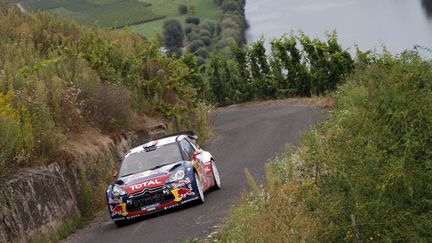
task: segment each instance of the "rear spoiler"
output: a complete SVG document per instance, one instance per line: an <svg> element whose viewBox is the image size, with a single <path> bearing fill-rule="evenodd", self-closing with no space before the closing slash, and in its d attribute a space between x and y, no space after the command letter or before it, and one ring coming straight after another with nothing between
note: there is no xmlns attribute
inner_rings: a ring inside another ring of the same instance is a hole
<svg viewBox="0 0 432 243"><path fill-rule="evenodd" d="M162 139L168 137L176 136L185 135L192 139L197 140L198 138L198 136L192 131L182 131L184 132L179 132L167 135L166 136L160 137L157 139Z"/></svg>

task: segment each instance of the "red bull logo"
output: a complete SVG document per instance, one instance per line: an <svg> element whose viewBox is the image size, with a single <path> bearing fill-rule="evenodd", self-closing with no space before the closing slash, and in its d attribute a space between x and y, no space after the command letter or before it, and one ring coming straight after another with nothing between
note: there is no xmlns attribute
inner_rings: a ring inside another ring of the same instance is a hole
<svg viewBox="0 0 432 243"><path fill-rule="evenodd" d="M119 204L115 206L110 206L111 215L112 217L117 216L126 216L127 214L126 208L126 204L124 203L120 204Z"/></svg>
<svg viewBox="0 0 432 243"><path fill-rule="evenodd" d="M189 185L189 188L177 188L171 191L173 194L175 198L174 201L176 202L180 202L180 201L188 196L194 196L195 194L192 190L191 185Z"/></svg>

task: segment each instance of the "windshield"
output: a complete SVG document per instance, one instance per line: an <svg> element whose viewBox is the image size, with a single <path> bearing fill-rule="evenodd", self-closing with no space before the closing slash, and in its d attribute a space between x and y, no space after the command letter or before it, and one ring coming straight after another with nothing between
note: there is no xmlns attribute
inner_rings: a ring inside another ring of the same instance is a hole
<svg viewBox="0 0 432 243"><path fill-rule="evenodd" d="M119 173L120 177L127 175L133 174L148 170L158 166L163 165L169 164L175 162L181 161L182 159L177 143L174 143L161 146L156 146L154 150L140 152L131 154L124 158Z"/></svg>

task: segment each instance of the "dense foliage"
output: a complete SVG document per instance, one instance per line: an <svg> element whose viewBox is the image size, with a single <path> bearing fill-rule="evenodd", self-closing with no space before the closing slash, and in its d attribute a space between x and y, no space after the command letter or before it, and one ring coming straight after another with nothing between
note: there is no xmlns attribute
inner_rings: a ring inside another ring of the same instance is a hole
<svg viewBox="0 0 432 243"><path fill-rule="evenodd" d="M164 43L165 47L167 48L169 53L174 53L178 55L179 57L182 53L181 49L183 46L184 36L182 24L178 20L174 19L169 19L171 20L166 20L164 23L163 29Z"/></svg>
<svg viewBox="0 0 432 243"><path fill-rule="evenodd" d="M215 0L216 3L222 8L223 12L223 16L221 21L219 25L220 31L220 39L218 43L218 49L221 50L229 46L230 41L234 41L239 47L246 43L245 32L248 26L245 16L245 10L246 0Z"/></svg>
<svg viewBox="0 0 432 243"><path fill-rule="evenodd" d="M0 77L0 168L3 168L47 161L54 157L60 150L68 133L78 133L91 126L107 132L123 131L133 126L135 116L144 114L148 116L163 116L170 120L176 121L176 128L183 129L199 122L189 119L197 110L198 104L195 90L191 84L200 83L196 61L193 56L187 63L182 59L173 59L161 54L158 46L145 40L137 34L106 30L98 28L85 28L63 19L44 13L26 14L15 8L1 7L0 12ZM193 116L200 119L201 115Z"/></svg>
<svg viewBox="0 0 432 243"><path fill-rule="evenodd" d="M198 65L204 67L211 53L220 51L228 47L230 42L236 43L236 45L241 46L246 43L245 34L247 26L244 13L245 0L223 0L215 2L223 12L223 16L219 23L208 21L203 22L200 18L196 16L190 11L184 21L184 33L178 20L171 19L164 22L164 28L163 32L164 46L172 53L181 54L183 49L196 56L198 61ZM183 13L189 9L184 9L180 10ZM183 36L187 36L186 37L183 43ZM185 7L183 4L179 7ZM171 43L174 42L175 46Z"/></svg>
<svg viewBox="0 0 432 243"><path fill-rule="evenodd" d="M263 189L257 187L249 175L253 191L248 195L240 208L235 210L233 215L229 221L222 239L231 242L267 242L278 241L284 237L287 241L362 242L366 241L389 242L432 242L432 203L432 179L430 175L432 168L432 62L423 60L415 53L406 52L400 58L386 54L379 56L369 53L358 53L359 61L355 72L347 84L340 88L336 97L336 107L330 118L304 135L303 141L295 154L288 153L285 157L275 160L267 170L267 186Z"/></svg>
<svg viewBox="0 0 432 243"><path fill-rule="evenodd" d="M214 102L220 105L227 105L255 99L269 99L301 96L324 95L336 89L337 85L342 83L347 75L351 73L354 67L354 62L349 53L338 44L336 33L328 34L328 41L321 41L317 39L312 40L304 34L287 36L272 41L270 54L264 46L264 41L260 40L248 46L241 48L231 43L231 53L215 55L211 58L208 70L209 81L214 97ZM230 60L227 56L234 56Z"/></svg>

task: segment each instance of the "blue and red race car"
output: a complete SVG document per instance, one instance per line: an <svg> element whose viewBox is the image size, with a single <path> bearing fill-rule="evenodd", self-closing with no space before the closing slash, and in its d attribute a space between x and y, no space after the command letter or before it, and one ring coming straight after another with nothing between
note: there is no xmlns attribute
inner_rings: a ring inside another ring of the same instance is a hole
<svg viewBox="0 0 432 243"><path fill-rule="evenodd" d="M130 219L152 213L171 208L193 201L200 203L204 203L204 192L213 189L219 189L221 185L219 174L213 156L208 152L203 150L196 144L197 136L192 132L183 132L164 137L147 143L132 149L126 154L120 166L115 183L109 186L106 193L108 208L111 218L117 226L122 226Z"/></svg>

